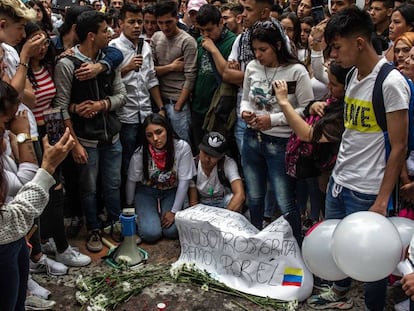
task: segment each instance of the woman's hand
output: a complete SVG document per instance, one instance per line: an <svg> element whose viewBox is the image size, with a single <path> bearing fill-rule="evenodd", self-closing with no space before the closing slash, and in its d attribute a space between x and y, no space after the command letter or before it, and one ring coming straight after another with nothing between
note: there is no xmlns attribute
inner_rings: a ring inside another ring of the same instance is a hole
<svg viewBox="0 0 414 311"><path fill-rule="evenodd" d="M75 141L73 137L72 137L70 133L69 128L66 128L65 133L57 143L53 146L49 144L47 134L43 139L44 152L43 155L42 163L41 167L47 171L52 175L59 164L65 159L67 155L72 149L75 145Z"/></svg>
<svg viewBox="0 0 414 311"><path fill-rule="evenodd" d="M17 135L21 133L29 134L30 136L30 124L28 118L28 114L27 110L21 110L23 111L18 111L15 116L11 121L10 124L10 131Z"/></svg>
<svg viewBox="0 0 414 311"><path fill-rule="evenodd" d="M252 127L255 127L254 121L255 123L256 114L254 112L248 111L243 111L242 114L242 118L246 123Z"/></svg>
<svg viewBox="0 0 414 311"><path fill-rule="evenodd" d="M317 51L321 51L325 50L327 46L324 39L324 32L326 27L327 21L322 21L322 22L312 28L311 32L308 38L308 44L311 49Z"/></svg>
<svg viewBox="0 0 414 311"><path fill-rule="evenodd" d="M285 80L274 80L272 84L275 94L276 100L277 98L277 103L281 106L286 105L290 105L290 103L288 101L288 88L287 84Z"/></svg>
<svg viewBox="0 0 414 311"><path fill-rule="evenodd" d="M322 101L316 101L318 102L314 102L309 109L309 113L312 115L317 115L321 117L324 116L324 108L326 107L326 103Z"/></svg>
<svg viewBox="0 0 414 311"><path fill-rule="evenodd" d="M401 281L402 285L402 289L404 290L405 294L413 300L414 298L414 273L411 273L404 276Z"/></svg>
<svg viewBox="0 0 414 311"><path fill-rule="evenodd" d="M30 58L37 55L39 52L46 38L44 34L39 34L34 35L31 39L30 39L25 42L22 48L20 55L21 60L26 62L27 58Z"/></svg>
<svg viewBox="0 0 414 311"><path fill-rule="evenodd" d="M72 156L74 160L75 163L82 164L86 164L88 161L88 154L85 148L79 143L75 145L72 151Z"/></svg>
<svg viewBox="0 0 414 311"><path fill-rule="evenodd" d="M264 114L262 115L256 115L256 117L254 121L255 127L255 129L261 131L265 130L269 130L271 127L271 122L270 115L268 114Z"/></svg>
<svg viewBox="0 0 414 311"><path fill-rule="evenodd" d="M162 228L168 228L174 223L175 219L175 213L170 212L172 211L167 211L167 212L163 214L161 220L161 224Z"/></svg>
<svg viewBox="0 0 414 311"><path fill-rule="evenodd" d="M409 202L414 203L414 182L409 182L400 187L400 193L402 198Z"/></svg>

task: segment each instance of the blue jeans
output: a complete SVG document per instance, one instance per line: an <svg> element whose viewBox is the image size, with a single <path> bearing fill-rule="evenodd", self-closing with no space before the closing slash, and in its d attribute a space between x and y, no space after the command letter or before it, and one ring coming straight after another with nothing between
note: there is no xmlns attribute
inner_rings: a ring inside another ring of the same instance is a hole
<svg viewBox="0 0 414 311"><path fill-rule="evenodd" d="M176 101L169 99L163 98L163 102L166 108L166 114L175 132L180 138L184 140L190 144L190 133L189 128L190 130L191 117L189 107L189 103L187 102L183 105L181 111L176 111L174 108Z"/></svg>
<svg viewBox="0 0 414 311"><path fill-rule="evenodd" d="M25 304L29 271L29 250L24 237L16 241L0 246L0 310L9 311L25 311Z"/></svg>
<svg viewBox="0 0 414 311"><path fill-rule="evenodd" d="M237 146L239 150L240 155L241 154L243 145L243 137L247 126L245 121L239 117L237 117L237 120L234 127L234 133L236 141Z"/></svg>
<svg viewBox="0 0 414 311"><path fill-rule="evenodd" d="M266 135L257 131L247 128L244 135L242 154L242 161L246 185L246 191L248 199L251 219L252 224L260 230L262 229L264 210L265 198L267 191L267 180L276 197L276 201L282 213L292 228L293 233L299 244L301 240L301 221L299 209L296 206L295 193L296 180L285 173L285 152L288 139Z"/></svg>
<svg viewBox="0 0 414 311"><path fill-rule="evenodd" d="M336 184L333 178L331 176L328 186L326 196L326 200L325 219L342 219L353 213L361 211L367 211L375 201L376 195L365 194L354 191ZM374 282L365 283L365 304L369 311L381 311L385 308L387 284L388 278L384 278L384 279ZM343 291L348 290L351 284L351 278L338 281L335 281L333 286L338 290Z"/></svg>
<svg viewBox="0 0 414 311"><path fill-rule="evenodd" d="M88 154L88 160L87 164L78 164L79 176L79 181L81 205L85 215L87 229L92 230L99 229L101 224L97 217L97 201L96 192L98 180L98 172L100 175L100 179L104 205L108 213L108 220L113 221L118 220L121 209L120 193L121 177L122 145L119 140L113 144L106 146L99 146L95 148L91 147L85 147Z"/></svg>
<svg viewBox="0 0 414 311"><path fill-rule="evenodd" d="M163 236L169 239L178 239L178 231L174 222L169 228L161 228L161 216L172 208L174 202L177 189L162 190L142 185L137 185L135 196L135 209L137 216L138 233L142 240L149 243L155 242L163 237Z"/></svg>

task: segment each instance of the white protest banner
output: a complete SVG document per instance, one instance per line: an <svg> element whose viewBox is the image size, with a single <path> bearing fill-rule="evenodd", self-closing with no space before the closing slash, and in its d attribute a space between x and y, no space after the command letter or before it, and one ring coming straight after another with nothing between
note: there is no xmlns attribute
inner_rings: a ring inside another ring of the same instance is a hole
<svg viewBox="0 0 414 311"><path fill-rule="evenodd" d="M260 232L241 214L223 209L199 204L193 207L176 213L175 221L178 229L181 247L181 253L178 261L173 264L173 268L186 263L194 263L199 269L208 271L212 277L231 287L246 293L288 301L293 300L303 301L310 296L313 286L313 277L304 264L298 244L292 234L291 228L287 221L282 217L276 220Z"/></svg>

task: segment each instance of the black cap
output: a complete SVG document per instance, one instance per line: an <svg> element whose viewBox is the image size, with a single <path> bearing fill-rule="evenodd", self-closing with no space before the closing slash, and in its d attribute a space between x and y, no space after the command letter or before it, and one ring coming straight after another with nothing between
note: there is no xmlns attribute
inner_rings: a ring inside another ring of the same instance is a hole
<svg viewBox="0 0 414 311"><path fill-rule="evenodd" d="M221 134L217 132L211 132L207 134L203 137L202 141L199 146L199 149L211 156L220 158L227 152L228 146L227 142L224 136Z"/></svg>

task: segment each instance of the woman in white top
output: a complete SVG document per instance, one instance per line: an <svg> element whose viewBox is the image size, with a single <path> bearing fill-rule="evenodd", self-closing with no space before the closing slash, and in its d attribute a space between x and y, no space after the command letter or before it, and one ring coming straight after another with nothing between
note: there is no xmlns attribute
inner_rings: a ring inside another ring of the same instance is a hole
<svg viewBox="0 0 414 311"><path fill-rule="evenodd" d="M4 169L3 156L4 146L0 147L0 264L0 310L25 310L25 303L29 270L29 250L26 244L25 236L33 225L34 218L39 216L43 210L48 200L48 190L54 183L52 176L56 168L74 146L74 141L67 128L65 134L57 144L52 147L47 143L47 137L43 140L45 151L41 167L37 172L32 181L25 184L11 201L7 202L9 179ZM18 106L18 93L7 83L0 81L0 137L3 137L6 125L11 124L15 132L19 132L26 139L21 140L18 147L19 161L35 164L37 162L29 132L28 122L12 122ZM27 118L26 112L22 112L23 118Z"/></svg>
<svg viewBox="0 0 414 311"><path fill-rule="evenodd" d="M179 236L174 222L175 218L175 213L181 210L187 193L190 181L195 174L195 167L190 146L184 140L176 139L172 127L164 117L158 114L154 114L145 118L143 125L146 141L143 145L136 150L130 162L126 187L126 200L128 205L134 206L137 216L138 232L143 241L154 242L163 237L174 239Z"/></svg>
<svg viewBox="0 0 414 311"><path fill-rule="evenodd" d="M243 89L244 91L241 104L241 116L248 125L243 138L242 161L245 177L247 198L252 224L262 230L264 198L267 192L266 183L266 176L275 194L278 205L293 229L294 236L300 241L300 213L295 202L295 180L287 175L285 169L285 152L288 139L292 131L273 93L272 84L274 80L284 79L290 83L289 101L298 113L302 113L303 110L313 98L311 82L306 68L289 52L283 31L277 23L267 21L258 23L253 30L251 39L254 53L256 59L250 62L246 68Z"/></svg>

